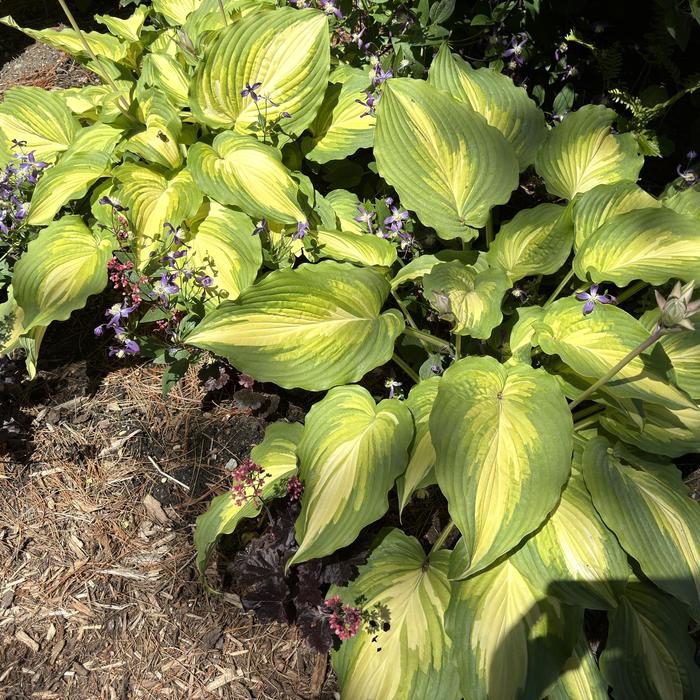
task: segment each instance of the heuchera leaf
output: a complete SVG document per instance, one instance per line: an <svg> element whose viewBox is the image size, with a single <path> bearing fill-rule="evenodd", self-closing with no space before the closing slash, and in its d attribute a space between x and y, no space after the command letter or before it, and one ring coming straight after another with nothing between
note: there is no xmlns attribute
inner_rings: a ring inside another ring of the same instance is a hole
<svg viewBox="0 0 700 700"><path fill-rule="evenodd" d="M287 566L330 554L354 541L362 528L380 518L388 508L388 493L397 477L404 471L408 458L408 449L413 436L413 419L405 404L396 399L388 399L376 404L367 390L359 385L333 388L323 400L313 406L307 417L303 436L298 449L300 477L305 489L301 498L302 510L296 524L296 537L300 547Z"/></svg>
<svg viewBox="0 0 700 700"><path fill-rule="evenodd" d="M447 577L449 552L442 550L427 557L419 542L394 528L382 540L356 578L346 589L331 588L329 595L339 595L345 604L354 605L359 598L364 608L371 611L376 605L389 611L389 629L370 633L364 628L354 637L342 643L339 650L331 655L331 659L343 696L349 698L391 698L397 700L456 700L460 697L458 677L454 662L452 645L444 630L444 616L450 597L450 585Z"/></svg>
<svg viewBox="0 0 700 700"><path fill-rule="evenodd" d="M472 228L484 226L490 210L494 205L506 202L518 183L518 166L515 152L498 130L490 126L478 112L423 81L401 78L387 81L377 108L377 126L374 151L380 175L397 190L403 206L415 211L423 224L433 227L442 238L474 238L479 233Z"/></svg>
<svg viewBox="0 0 700 700"><path fill-rule="evenodd" d="M325 261L317 264L305 264L297 268L273 272L260 282L244 291L236 302L226 302L207 315L187 340L189 344L207 349L228 358L237 368L261 381L270 381L287 388L296 387L317 391L358 380L368 371L387 362L393 354L394 342L405 326L401 315L393 309L380 315L380 310L389 292L389 284L380 274L370 269L359 269L348 263Z"/></svg>
<svg viewBox="0 0 700 700"><path fill-rule="evenodd" d="M542 523L558 502L562 487L570 473L573 425L566 401L555 380L544 372L522 364L506 367L490 357L468 357L452 365L443 376L430 418L430 431L436 454L436 473L438 484L448 500L449 513L462 533L465 546L465 567L454 574L461 578L483 570L512 548Z"/></svg>

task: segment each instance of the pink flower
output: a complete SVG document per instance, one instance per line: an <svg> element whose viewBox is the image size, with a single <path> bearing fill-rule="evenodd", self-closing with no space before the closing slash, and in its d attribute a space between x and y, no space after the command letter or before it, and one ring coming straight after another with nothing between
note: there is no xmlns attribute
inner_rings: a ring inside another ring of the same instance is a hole
<svg viewBox="0 0 700 700"><path fill-rule="evenodd" d="M287 487L288 494L289 500L293 502L299 500L304 490L304 487L298 476L294 475L288 480Z"/></svg>
<svg viewBox="0 0 700 700"><path fill-rule="evenodd" d="M330 614L329 625L332 631L338 636L341 641L347 640L355 636L358 632L360 628L362 620L362 612L359 608L348 605L343 605L340 596L336 595L324 602L324 606Z"/></svg>

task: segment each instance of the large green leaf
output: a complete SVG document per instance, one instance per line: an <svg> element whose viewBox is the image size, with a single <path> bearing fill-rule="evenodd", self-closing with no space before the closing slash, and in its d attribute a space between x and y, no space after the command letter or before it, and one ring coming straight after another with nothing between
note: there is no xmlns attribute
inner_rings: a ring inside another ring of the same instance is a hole
<svg viewBox="0 0 700 700"><path fill-rule="evenodd" d="M530 582L566 603L592 609L610 609L616 607L621 587L631 572L624 552L611 531L606 527L594 507L580 472L574 472L562 494L558 506L542 528L533 536L512 557L513 563Z"/></svg>
<svg viewBox="0 0 700 700"><path fill-rule="evenodd" d="M544 274L551 274L558 271L567 259L571 249L573 238L570 211L559 205L545 203L530 209L521 210L516 216L502 226L485 257L489 264L505 271L511 283L531 275Z"/></svg>
<svg viewBox="0 0 700 700"><path fill-rule="evenodd" d="M155 11L163 16L168 24L175 26L180 26L184 24L188 16L200 5L202 0L153 0L152 4Z"/></svg>
<svg viewBox="0 0 700 700"><path fill-rule="evenodd" d="M612 687L616 700L641 700L646 698L664 700L694 700L700 696L700 673L694 658L695 647L687 632L689 620L681 604L650 585L631 578L620 605L610 617L608 639L600 660L601 671Z"/></svg>
<svg viewBox="0 0 700 700"><path fill-rule="evenodd" d="M50 223L63 206L72 200L84 197L89 189L98 179L107 175L111 165L112 155L122 136L123 130L108 124L97 123L78 132L74 142L55 165L43 173L33 193L27 223L31 225L45 225Z"/></svg>
<svg viewBox="0 0 700 700"><path fill-rule="evenodd" d="M353 193L343 189L336 189L330 191L325 195L325 199L334 211L338 222L338 226L340 230L359 234L363 234L367 232L366 226L354 219L358 214L357 208L360 203L358 197Z"/></svg>
<svg viewBox="0 0 700 700"><path fill-rule="evenodd" d="M693 187L687 187L677 190L673 189L662 197L662 204L680 214L693 217L700 220L700 186L696 185Z"/></svg>
<svg viewBox="0 0 700 700"><path fill-rule="evenodd" d="M434 469L435 463L435 452L430 435L429 422L430 415L438 389L440 377L433 377L419 383L412 388L405 403L413 416L415 431L408 464L405 471L397 481L397 488L399 499L399 512L403 510L414 492L436 482Z"/></svg>
<svg viewBox="0 0 700 700"><path fill-rule="evenodd" d="M359 380L370 370L387 362L393 354L394 342L404 327L402 316L393 309L380 315L380 310L389 292L389 285L383 276L371 269L359 269L348 263L326 261L316 264L305 264L297 268L273 272L261 282L244 291L237 302L226 302L208 315L188 339L188 343L227 357L236 367L262 381L271 381L285 388L298 387L316 391Z"/></svg>
<svg viewBox="0 0 700 700"><path fill-rule="evenodd" d="M518 571L510 560L501 563L465 581L454 581L445 621L446 630L453 643L461 679L461 691L465 698L497 700L531 700L542 697L547 688L556 680L573 649L582 621L580 612L548 596ZM452 556L450 574L464 569L470 560L459 542Z"/></svg>
<svg viewBox="0 0 700 700"><path fill-rule="evenodd" d="M554 302L548 309L536 335L536 341L547 354L557 355L577 373L583 377L597 380L603 376L649 336L642 324L621 308L611 305L597 305L589 316L584 316L582 312L583 304L571 296ZM648 350L627 364L605 386L601 392L617 398L635 398L676 408L695 406L688 396L669 382L667 376L670 366L668 359Z"/></svg>
<svg viewBox="0 0 700 700"><path fill-rule="evenodd" d="M133 14L129 17L124 19L107 15L95 15L94 20L105 27L112 35L127 42L139 42L143 26L149 12L149 8L143 5L136 7Z"/></svg>
<svg viewBox="0 0 700 700"><path fill-rule="evenodd" d="M5 93L4 99L0 104L0 135L7 139L6 145L9 149L13 140L26 143L23 147L26 152L33 152L37 161L53 162L57 156L67 149L80 129L80 124L57 94L35 87L15 87Z"/></svg>
<svg viewBox="0 0 700 700"><path fill-rule="evenodd" d="M101 292L107 286L107 261L111 258L114 242L111 238L98 236L85 226L79 216L66 216L51 224L29 243L27 250L15 266L13 278L14 297L23 314L23 328L25 333L38 326L46 326L53 321L67 319L73 311L84 306L88 296Z"/></svg>
<svg viewBox="0 0 700 700"><path fill-rule="evenodd" d="M346 588L332 588L328 594L338 594L345 604L354 605L356 600L363 600L362 606L370 611L378 607L389 611L389 629L371 633L363 629L354 637L343 642L338 651L332 653L331 659L343 697L349 700L387 699L396 700L456 700L460 697L458 677L453 658L452 644L445 633L443 619L450 597L450 586L447 576L449 552L442 550L427 557L419 542L394 528L386 535L370 557L368 563L360 568L358 577Z"/></svg>
<svg viewBox="0 0 700 700"><path fill-rule="evenodd" d="M535 326L539 324L544 316L545 310L539 306L529 306L517 309L517 320L511 331L509 345L511 356L508 361L508 364L521 363L531 364L532 354L532 350L534 346Z"/></svg>
<svg viewBox="0 0 700 700"><path fill-rule="evenodd" d="M475 70L461 57L450 52L447 45L443 45L430 66L429 82L459 100L467 104L484 116L489 124L499 130L512 146L519 160L519 166L522 171L534 161L536 152L546 137L546 127L543 113L528 96L525 89L515 85L511 78L489 68Z"/></svg>
<svg viewBox="0 0 700 700"><path fill-rule="evenodd" d="M666 208L646 208L623 213L610 219L584 240L574 259L574 271L580 279L590 278L595 282L609 281L624 287L636 278L654 285L660 285L671 279L680 279L687 281L700 279L700 229L697 220Z"/></svg>
<svg viewBox="0 0 700 700"><path fill-rule="evenodd" d="M385 85L377 110L377 123L374 152L380 174L399 193L403 206L415 211L423 224L433 227L443 239L460 237L466 240L476 237L477 233L472 227L484 227L491 207L507 202L518 183L518 164L514 151L499 131L489 125L479 113L422 80L402 78L389 80Z"/></svg>
<svg viewBox="0 0 700 700"><path fill-rule="evenodd" d="M192 231L193 235L189 240L188 265L204 274L210 275L214 280L216 290L225 292L229 300L235 300L243 290L252 285L262 264L262 247L259 237L250 235L254 225L246 214L212 202L207 215Z"/></svg>
<svg viewBox="0 0 700 700"><path fill-rule="evenodd" d="M182 130L182 124L177 110L163 92L151 89L142 107L146 129L132 136L127 143L127 150L139 155L146 162L161 166L167 170L177 169L182 163L184 148L180 146L179 141Z"/></svg>
<svg viewBox="0 0 700 700"><path fill-rule="evenodd" d="M424 296L439 313L441 317L454 322L453 333L481 339L489 338L493 330L502 320L501 301L510 284L504 272L498 269L489 269L479 272L472 266L466 266L458 261L436 264L423 278Z"/></svg>
<svg viewBox="0 0 700 700"><path fill-rule="evenodd" d="M570 472L573 432L571 415L564 397L555 380L544 372L522 364L506 367L490 357L468 357L452 365L442 378L430 418L430 431L436 454L436 474L438 483L447 500L451 516L462 533L466 551L465 567L457 573L462 577L484 570L538 527L557 504L562 487Z"/></svg>
<svg viewBox="0 0 700 700"><path fill-rule="evenodd" d="M119 193L122 201L129 209L128 215L135 233L135 245L139 265L144 265L150 260L150 253L156 250L162 240L165 222L178 227L183 221L196 213L202 202L202 194L188 169L183 169L171 176L166 175L156 168L141 164L126 162L113 172L120 185Z"/></svg>
<svg viewBox="0 0 700 700"><path fill-rule="evenodd" d="M346 158L361 148L370 148L373 144L376 119L361 102L366 100L365 90L370 86L370 79L365 71L347 66L341 66L330 77L331 82L317 116L309 128L313 136L303 145L308 151L305 156L309 160L319 163Z"/></svg>
<svg viewBox="0 0 700 700"><path fill-rule="evenodd" d="M289 562L288 566L328 555L353 542L362 528L380 518L388 510L388 494L398 476L405 468L408 457L407 451L413 436L413 420L406 405L397 399L386 399L377 404L367 390L358 385L332 388L325 398L313 406L306 417L304 433L298 448L300 478L304 486L300 514L294 527L299 548Z"/></svg>
<svg viewBox="0 0 700 700"><path fill-rule="evenodd" d="M644 573L661 588L687 604L696 619L700 619L700 506L691 499L681 480L679 471L672 464L660 465L655 469L627 463L612 450L604 437L589 441L584 451L583 464L586 482L596 508L609 528L613 530L625 550L638 561Z"/></svg>
<svg viewBox="0 0 700 700"><path fill-rule="evenodd" d="M189 106L189 85L190 81L186 71L175 58L165 53L155 52L149 52L143 59L139 81L144 86L148 86L162 90L174 105L180 107Z"/></svg>
<svg viewBox="0 0 700 700"><path fill-rule="evenodd" d="M396 247L389 241L370 234L359 234L342 231L330 231L318 230L313 235L313 246L309 248L309 243L305 240L306 255L313 261L324 258L329 258L340 261L348 261L367 266L391 267L397 261L397 254Z"/></svg>
<svg viewBox="0 0 700 700"><path fill-rule="evenodd" d="M608 687L600 672L586 640L583 634L577 643L573 653L565 663L561 675L547 693L548 700L609 700Z"/></svg>
<svg viewBox="0 0 700 700"><path fill-rule="evenodd" d="M297 472L296 450L304 429L301 424L280 422L267 425L264 440L251 451L251 459L265 469L266 475L260 498L252 496L240 506L229 491L212 499L206 512L197 518L194 539L197 552L197 566L200 576L204 577L208 560L213 548L220 536L233 533L241 519L257 517L261 511L264 502L285 491L286 481Z"/></svg>
<svg viewBox="0 0 700 700"><path fill-rule="evenodd" d="M287 224L305 221L306 217L297 200L299 187L282 161L280 152L271 146L259 143L255 138L230 132L222 132L215 138L212 146L199 142L191 147L188 156L188 165L197 184L207 195L223 204L238 206L251 216L268 218L273 221Z"/></svg>
<svg viewBox="0 0 700 700"><path fill-rule="evenodd" d="M633 182L621 182L598 185L577 198L573 204L573 219L575 235L574 248L579 249L588 238L607 221L617 215L638 209L660 207L661 203Z"/></svg>
<svg viewBox="0 0 700 700"><path fill-rule="evenodd" d="M330 48L328 23L324 13L312 9L298 10L289 7L270 12L252 13L223 30L209 50L192 81L191 108L197 120L214 128L231 128L248 134L257 123L261 112L270 123L280 120L285 134L299 135L312 123L323 99L328 80L330 64ZM257 92L273 102L255 101L250 97L240 95L247 85L261 84ZM283 112L289 113L291 118L282 117Z"/></svg>
<svg viewBox="0 0 700 700"><path fill-rule="evenodd" d="M617 135L611 134L611 126L616 116L614 111L598 105L587 105L567 115L560 124L551 130L544 144L537 154L535 165L538 174L544 179L547 190L553 195L571 200L578 193L585 192L600 184L622 181L636 181L643 163L643 157L639 155L636 139L632 133Z"/></svg>

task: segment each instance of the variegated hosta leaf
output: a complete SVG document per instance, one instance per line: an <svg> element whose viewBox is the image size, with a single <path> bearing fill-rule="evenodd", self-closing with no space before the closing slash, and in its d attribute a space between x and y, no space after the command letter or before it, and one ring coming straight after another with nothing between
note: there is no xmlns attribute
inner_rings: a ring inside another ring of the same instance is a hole
<svg viewBox="0 0 700 700"><path fill-rule="evenodd" d="M331 206L334 211L338 221L340 230L358 234L368 233L366 227L361 223L354 219L358 214L358 209L359 201L357 196L353 193L343 189L336 189L329 192L325 195L325 199Z"/></svg>
<svg viewBox="0 0 700 700"><path fill-rule="evenodd" d="M446 630L453 643L461 680L461 692L465 698L497 700L529 700L542 697L547 688L556 680L572 651L582 625L582 611L562 604L555 598L549 597L518 571L509 558L500 564L465 581L454 581L445 621ZM461 571L469 564L460 540L452 555L450 574Z"/></svg>
<svg viewBox="0 0 700 700"><path fill-rule="evenodd" d="M598 105L587 105L567 115L560 124L552 129L537 155L535 166L538 173L544 180L547 190L552 194L569 200L579 193L585 192L600 184L622 181L636 181L643 164L643 156L639 155L637 141L632 133L617 135L611 134L611 126L616 116L614 111Z"/></svg>
<svg viewBox="0 0 700 700"><path fill-rule="evenodd" d="M566 401L554 378L544 372L525 365L506 367L490 357L468 357L452 365L442 378L430 418L430 431L436 454L436 474L438 483L448 502L450 514L463 536L466 552L465 567L456 574L461 578L483 570L515 546L528 534L536 529L556 505L570 471L573 425Z"/></svg>
<svg viewBox="0 0 700 700"><path fill-rule="evenodd" d="M156 90L149 90L149 96L143 107L146 129L136 134L129 139L126 146L128 150L138 155L145 161L170 170L178 168L182 162L182 151L178 141L182 130L182 124L178 111L171 103L164 93Z"/></svg>
<svg viewBox="0 0 700 700"><path fill-rule="evenodd" d="M452 643L445 633L443 620L450 598L450 584L447 577L450 553L445 550L438 551L427 557L419 541L394 528L382 540L365 565L359 568L359 576L345 588L331 588L329 595L338 594L345 604L353 605L361 598L364 609L371 610L377 606L388 609L390 626L388 630L370 634L364 628L354 637L342 643L339 650L331 654L331 661L340 685L342 696L348 700L388 699L395 700L459 700L459 677L454 664Z"/></svg>
<svg viewBox="0 0 700 700"><path fill-rule="evenodd" d="M644 698L656 698L666 700L693 700L700 696L700 676L695 659L695 646L687 633L689 622L688 616L680 603L649 584L632 578L616 611L610 615L608 639L600 660L600 669L611 686L616 700L640 700Z"/></svg>
<svg viewBox="0 0 700 700"><path fill-rule="evenodd" d="M613 530L624 549L638 561L645 575L661 588L688 605L694 617L700 620L700 505L691 499L681 480L680 473L673 464L661 465L654 469L626 463L614 453L605 438L598 438L589 442L584 450L583 464L586 483L598 511L608 527Z"/></svg>
<svg viewBox="0 0 700 700"><path fill-rule="evenodd" d="M152 4L155 11L163 16L167 23L173 26L180 26L184 24L187 18L196 8L201 2L201 0L153 0Z"/></svg>
<svg viewBox="0 0 700 700"><path fill-rule="evenodd" d="M608 220L620 214L644 208L645 209L660 207L661 203L651 195L639 187L635 182L623 182L608 184L601 184L591 189L576 199L573 204L573 218L575 237L574 245L577 251L590 236Z"/></svg>
<svg viewBox="0 0 700 700"><path fill-rule="evenodd" d="M113 172L120 184L120 196L123 204L129 208L128 215L135 233L135 243L139 265L143 266L149 261L151 252L155 251L162 240L165 222L178 226L186 219L194 215L200 207L203 197L188 169L183 169L171 176L164 175L158 169L144 165L126 162Z"/></svg>
<svg viewBox="0 0 700 700"><path fill-rule="evenodd" d="M212 202L207 215L192 231L192 237L187 241L190 248L188 255L189 265L212 277L216 290L225 292L229 300L236 300L242 291L252 285L262 264L262 249L259 236L251 236L251 229L255 226L246 214Z"/></svg>
<svg viewBox="0 0 700 700"><path fill-rule="evenodd" d="M109 32L114 36L127 42L139 42L142 29L149 10L145 5L139 5L129 18L123 19L107 15L95 15L94 20L106 27Z"/></svg>
<svg viewBox="0 0 700 700"><path fill-rule="evenodd" d="M370 86L370 79L365 71L347 66L340 66L330 77L331 82L317 115L309 128L313 136L305 146L308 151L305 156L309 160L318 163L325 163L331 160L339 160L351 155L361 148L370 148L373 144L376 119L374 115L368 114L368 108L358 102L366 100L365 89Z"/></svg>
<svg viewBox="0 0 700 700"><path fill-rule="evenodd" d="M515 152L498 130L490 126L479 113L422 80L402 78L386 81L377 109L377 125L374 151L380 175L396 189L404 206L416 212L422 223L435 229L442 238L474 238L479 233L472 228L484 226L493 205L506 203L518 183L518 166Z"/></svg>
<svg viewBox="0 0 700 700"><path fill-rule="evenodd" d="M514 84L511 78L489 68L475 70L459 56L450 52L447 45L443 45L430 67L429 82L459 100L467 104L484 116L489 124L499 130L512 146L518 158L520 170L524 169L534 161L536 152L544 140L547 132L543 113L528 96L525 89Z"/></svg>
<svg viewBox="0 0 700 700"><path fill-rule="evenodd" d="M395 309L379 314L389 291L389 284L382 275L368 268L361 269L346 263L325 261L273 272L260 282L242 293L237 302L226 302L209 314L188 338L188 343L217 353L229 359L236 368L262 381L271 381L285 388L297 387L317 391L359 380L370 370L387 362L393 354L394 342L404 327L402 316Z"/></svg>
<svg viewBox="0 0 700 700"><path fill-rule="evenodd" d="M3 356L13 351L17 346L23 331L22 321L23 317L23 313L15 301L12 286L11 284L7 289L7 298L5 302L0 303L0 356Z"/></svg>
<svg viewBox="0 0 700 700"><path fill-rule="evenodd" d="M80 129L80 124L62 100L57 94L35 87L20 86L5 92L4 101L0 103L0 135L8 140L2 145L13 151L10 145L13 140L27 143L23 148L28 153L33 151L37 161L53 162L57 156L67 149Z"/></svg>
<svg viewBox="0 0 700 700"><path fill-rule="evenodd" d="M27 223L31 225L45 225L50 223L63 206L72 200L84 197L91 186L100 178L106 176L109 172L113 153L122 137L123 129L99 122L81 130L75 138L73 143L56 164L42 174L33 193Z"/></svg>
<svg viewBox="0 0 700 700"><path fill-rule="evenodd" d="M262 494L258 497L252 496L239 506L230 491L213 498L206 512L197 518L194 539L197 552L197 567L201 577L204 577L208 559L219 537L233 532L241 520L258 516L264 502L278 495L286 493L286 484L289 478L297 472L297 446L301 438L304 428L301 424L277 422L267 426L263 441L251 450L251 459L265 469L266 474Z"/></svg>
<svg viewBox="0 0 700 700"><path fill-rule="evenodd" d="M608 685L602 676L585 638L582 636L578 641L573 653L565 663L560 676L546 694L547 700L609 700Z"/></svg>
<svg viewBox="0 0 700 700"><path fill-rule="evenodd" d="M621 412L609 409L601 415L600 422L603 428L620 439L647 452L674 457L700 452L700 410L696 407L671 410L663 406L646 403L635 424Z"/></svg>
<svg viewBox="0 0 700 700"><path fill-rule="evenodd" d="M653 285L660 285L671 279L680 279L687 281L700 279L700 228L697 220L666 208L639 209L613 217L585 239L574 259L574 271L580 279L590 278L595 282L609 281L624 287L633 280L643 280Z"/></svg>
<svg viewBox="0 0 700 700"><path fill-rule="evenodd" d="M13 151L10 147L10 142L0 127L0 168L4 169L7 164L12 160L14 155Z"/></svg>
<svg viewBox="0 0 700 700"><path fill-rule="evenodd" d="M547 355L557 355L570 367L581 376L595 380L603 376L649 336L640 322L618 306L597 304L590 315L583 316L581 303L572 296L555 301L548 309L536 335L536 341ZM602 392L617 398L634 398L675 408L692 407L694 403L686 394L669 383L667 375L670 368L667 358L664 364L660 355L651 349L626 364L605 386Z"/></svg>
<svg viewBox="0 0 700 700"><path fill-rule="evenodd" d="M525 577L539 588L569 604L596 610L616 608L621 589L631 572L625 552L621 549L614 534L606 527L595 509L581 474L573 473L562 494L558 506L542 528L534 535L510 559Z"/></svg>
<svg viewBox="0 0 700 700"><path fill-rule="evenodd" d="M393 290L397 289L401 284L418 281L425 276L437 265L441 263L459 260L465 264L472 265L476 268L477 260L477 255L476 251L465 251L443 250L435 254L426 254L418 256L414 258L397 272L391 282Z"/></svg>
<svg viewBox="0 0 700 700"><path fill-rule="evenodd" d="M545 203L530 209L521 210L512 220L504 223L485 257L491 267L499 268L505 271L511 283L531 275L544 274L551 274L559 270L569 256L573 239L570 210L559 205Z"/></svg>
<svg viewBox="0 0 700 700"><path fill-rule="evenodd" d="M545 311L542 307L536 306L529 306L518 309L517 314L517 320L511 331L510 340L510 347L511 357L508 361L509 364L520 362L530 365L532 350L535 344L533 339L536 333L535 326L540 323L544 316Z"/></svg>
<svg viewBox="0 0 700 700"><path fill-rule="evenodd" d="M188 164L195 180L204 193L223 204L238 206L251 216L268 218L276 222L288 224L305 221L306 217L297 200L299 187L282 161L280 152L271 146L260 143L254 138L230 132L223 132L215 138L212 146L200 142L193 145L188 152Z"/></svg>
<svg viewBox="0 0 700 700"><path fill-rule="evenodd" d="M413 418L404 403L396 399L386 399L377 404L365 388L356 385L332 388L323 400L315 404L307 414L303 436L298 447L299 473L304 489L301 499L301 511L294 527L299 548L286 566L326 556L353 542L362 528L380 518L388 510L388 493L397 477L405 468L408 457L407 451L413 436Z"/></svg>
<svg viewBox="0 0 700 700"><path fill-rule="evenodd" d="M310 260L314 261L325 258L356 263L366 266L372 266L391 267L397 260L396 247L389 241L373 235L339 231L330 231L318 230L313 235L313 241L304 239L305 251Z"/></svg>
<svg viewBox="0 0 700 700"><path fill-rule="evenodd" d="M678 213L686 216L690 216L696 219L700 219L700 186L696 185L693 187L688 187L678 190L674 190L662 197L662 204Z"/></svg>
<svg viewBox="0 0 700 700"><path fill-rule="evenodd" d="M466 335L480 339L488 339L494 328L502 321L501 304L504 295L510 284L504 272L498 269L488 269L477 273L474 267L464 265L459 261L437 264L423 278L424 296L439 313L441 317L454 323L453 332L459 335Z"/></svg>
<svg viewBox="0 0 700 700"><path fill-rule="evenodd" d="M16 302L23 312L23 330L25 334L36 326L48 326L52 321L66 320L74 310L82 308L89 296L101 292L107 285L107 261L111 258L114 242L111 238L99 236L86 227L79 216L66 216L49 225L28 246L27 250L14 267L13 290Z"/></svg>
<svg viewBox="0 0 700 700"><path fill-rule="evenodd" d="M269 123L281 121L285 134L299 135L312 123L323 99L328 80L330 65L330 48L328 22L323 12L312 9L298 10L287 7L270 12L252 13L223 30L209 50L192 82L191 108L198 121L214 128L232 128L243 133L254 132L261 112ZM258 83L260 87L256 92L263 97L257 103L249 96L240 95L247 87ZM282 117L283 112L290 113L290 118Z"/></svg>
<svg viewBox="0 0 700 700"><path fill-rule="evenodd" d="M142 70L139 83L148 86L160 89L175 106L182 107L189 105L189 78L185 70L175 58L165 53L147 53L142 62Z"/></svg>
<svg viewBox="0 0 700 700"><path fill-rule="evenodd" d="M419 383L412 388L407 398L406 403L413 417L415 429L415 433L410 453L409 461L405 471L397 481L397 487L399 499L399 512L403 511L414 492L436 482L434 469L435 463L435 452L430 435L429 422L430 415L437 392L440 378L433 377Z"/></svg>

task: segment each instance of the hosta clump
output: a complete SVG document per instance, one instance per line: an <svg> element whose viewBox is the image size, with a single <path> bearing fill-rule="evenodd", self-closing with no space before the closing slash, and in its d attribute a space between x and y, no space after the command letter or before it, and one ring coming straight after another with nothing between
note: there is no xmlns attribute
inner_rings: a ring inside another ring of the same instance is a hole
<svg viewBox="0 0 700 700"><path fill-rule="evenodd" d="M271 499L299 499L293 537L245 551L250 601L274 598L280 616L296 596L297 623L329 640L331 619L337 635L332 659L344 698L605 698L672 697L695 698L700 688L687 625L699 616L700 513L672 459L700 451L700 342L694 284L700 277L700 189L682 176L656 197L637 184L644 161L636 134L615 132L616 113L600 105L587 105L552 123L508 76L470 64L438 39L449 35L452 3L277 3L272 0L158 1L123 20L102 18L110 33L35 32L30 35L71 52L105 79L105 85L51 92L17 87L0 106L0 141L6 154L14 138L47 164L32 195L26 222L42 229L14 266L12 286L1 310L5 354L21 347L34 367L44 331L108 288L100 330L116 358L137 355L165 365L165 389L208 350L251 380L319 393L303 424L276 422L196 525L197 565L203 575L219 536L233 533L244 519L265 519ZM395 525L408 504L431 485L445 496L451 519L431 549ZM318 581L318 566L360 537L373 539L372 551L351 580L294 594L294 581ZM584 611L599 611L608 618L608 646L594 656L585 635ZM516 64L528 46L517 36L505 50ZM647 287L658 291L660 308L638 302ZM214 372L209 386L218 389L226 378Z"/></svg>

